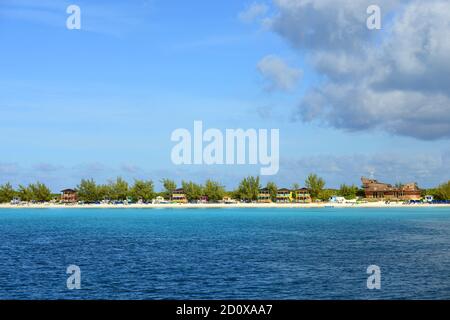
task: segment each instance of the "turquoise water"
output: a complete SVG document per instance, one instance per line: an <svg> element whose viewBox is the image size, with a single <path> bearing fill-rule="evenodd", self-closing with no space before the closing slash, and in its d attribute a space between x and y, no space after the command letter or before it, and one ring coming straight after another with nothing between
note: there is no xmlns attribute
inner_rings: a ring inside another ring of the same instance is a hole
<svg viewBox="0 0 450 320"><path fill-rule="evenodd" d="M0 209L0 298L5 299L408 299L450 299L450 208L330 209L166 209L162 210L132 209ZM81 290L68 290L66 268L73 264L81 267ZM368 290L366 268L374 264L381 268L381 290Z"/></svg>

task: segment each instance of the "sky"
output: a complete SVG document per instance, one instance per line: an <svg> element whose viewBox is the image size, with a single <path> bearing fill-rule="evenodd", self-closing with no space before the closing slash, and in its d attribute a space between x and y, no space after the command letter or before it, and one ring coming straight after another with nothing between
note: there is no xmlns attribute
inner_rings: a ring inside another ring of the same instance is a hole
<svg viewBox="0 0 450 320"><path fill-rule="evenodd" d="M171 160L171 133L178 128L193 130L194 121L201 120L205 128L232 129L280 129L280 170L275 176L261 176L263 183L274 181L282 188L297 183L303 186L306 176L313 172L323 177L329 187L337 187L342 183L360 185L360 176L370 176L389 183L416 182L422 187L431 187L450 180L450 0L417 1L413 0L338 0L208 1L140 0L124 1L78 0L64 1L0 0L0 183L25 184L39 180L47 184L56 192L64 188L76 186L82 178L93 178L102 183L119 176L131 182L135 179L153 179L158 187L161 178L202 182L209 178L218 180L232 190L244 176L259 174L260 165L174 165ZM381 9L382 30L369 30L366 25L367 7L376 3ZM70 30L66 27L67 7L73 4L81 9L81 30Z"/></svg>

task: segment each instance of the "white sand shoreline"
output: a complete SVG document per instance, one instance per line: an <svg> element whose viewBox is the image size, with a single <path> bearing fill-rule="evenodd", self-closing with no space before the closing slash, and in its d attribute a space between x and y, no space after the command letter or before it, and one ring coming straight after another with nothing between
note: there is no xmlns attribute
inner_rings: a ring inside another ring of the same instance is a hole
<svg viewBox="0 0 450 320"><path fill-rule="evenodd" d="M368 202L366 203L311 203L307 204L301 203L290 203L286 204L282 203L247 203L225 204L221 203L207 204L133 204L126 205L108 204L86 204L82 205L78 204L73 205L55 204L46 203L42 204L28 204L22 205L0 204L0 209L208 209L215 208L219 209L230 208L308 208L327 208L331 207L336 208L450 208L450 204L414 204L392 203L387 204L384 202Z"/></svg>

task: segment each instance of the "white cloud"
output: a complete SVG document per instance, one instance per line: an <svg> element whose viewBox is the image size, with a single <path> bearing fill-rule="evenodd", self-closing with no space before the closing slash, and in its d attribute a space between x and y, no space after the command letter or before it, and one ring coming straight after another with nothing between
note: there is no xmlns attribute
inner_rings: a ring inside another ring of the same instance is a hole
<svg viewBox="0 0 450 320"><path fill-rule="evenodd" d="M45 163L45 162L43 163L39 163L34 165L33 168L35 171L43 173L51 173L59 171L63 169L64 169L64 167L60 165L56 165L49 163Z"/></svg>
<svg viewBox="0 0 450 320"><path fill-rule="evenodd" d="M250 23L257 19L258 18L263 16L268 12L269 8L266 4L254 2L245 9L244 11L240 12L238 16L241 21L245 23Z"/></svg>
<svg viewBox="0 0 450 320"><path fill-rule="evenodd" d="M309 61L318 73L326 80L307 92L300 104L297 113L298 118L304 121L317 121L336 128L347 130L380 130L394 134L429 140L450 138L450 58L450 2L446 0L431 0L426 2L418 0L380 0L376 3L381 7L382 17L382 31L368 30L365 23L367 17L366 8L373 2L368 0L351 1L345 0L274 0L277 13L270 23L272 30L285 39Z"/></svg>
<svg viewBox="0 0 450 320"><path fill-rule="evenodd" d="M136 174L143 171L143 169L138 166L129 163L125 163L121 165L120 168L122 171L128 174Z"/></svg>
<svg viewBox="0 0 450 320"><path fill-rule="evenodd" d="M299 80L302 75L302 70L290 67L280 58L274 55L269 55L260 60L260 61L257 65L258 70L267 83L267 90L278 90L289 91L295 88Z"/></svg>
<svg viewBox="0 0 450 320"><path fill-rule="evenodd" d="M0 162L0 174L3 176L11 175L17 173L19 169L19 167L17 163L4 163Z"/></svg>

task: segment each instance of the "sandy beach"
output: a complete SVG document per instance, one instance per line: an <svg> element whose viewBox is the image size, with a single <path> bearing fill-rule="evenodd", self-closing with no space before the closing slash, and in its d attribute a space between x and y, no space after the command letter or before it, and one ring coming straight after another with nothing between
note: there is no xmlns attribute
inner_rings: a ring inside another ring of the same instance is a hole
<svg viewBox="0 0 450 320"><path fill-rule="evenodd" d="M338 208L415 208L444 207L450 207L450 204L410 204L396 203L374 202L366 202L364 203L244 203L226 204L222 203L200 204L177 204L173 203L167 204L130 204L126 205L120 204L74 204L70 205L46 203L40 204L23 204L19 205L5 204L0 204L0 209L21 209L25 208L36 209L54 208L81 209L91 209L95 208L102 209L129 209L133 208L138 209L195 209L218 208L327 208L331 207Z"/></svg>

